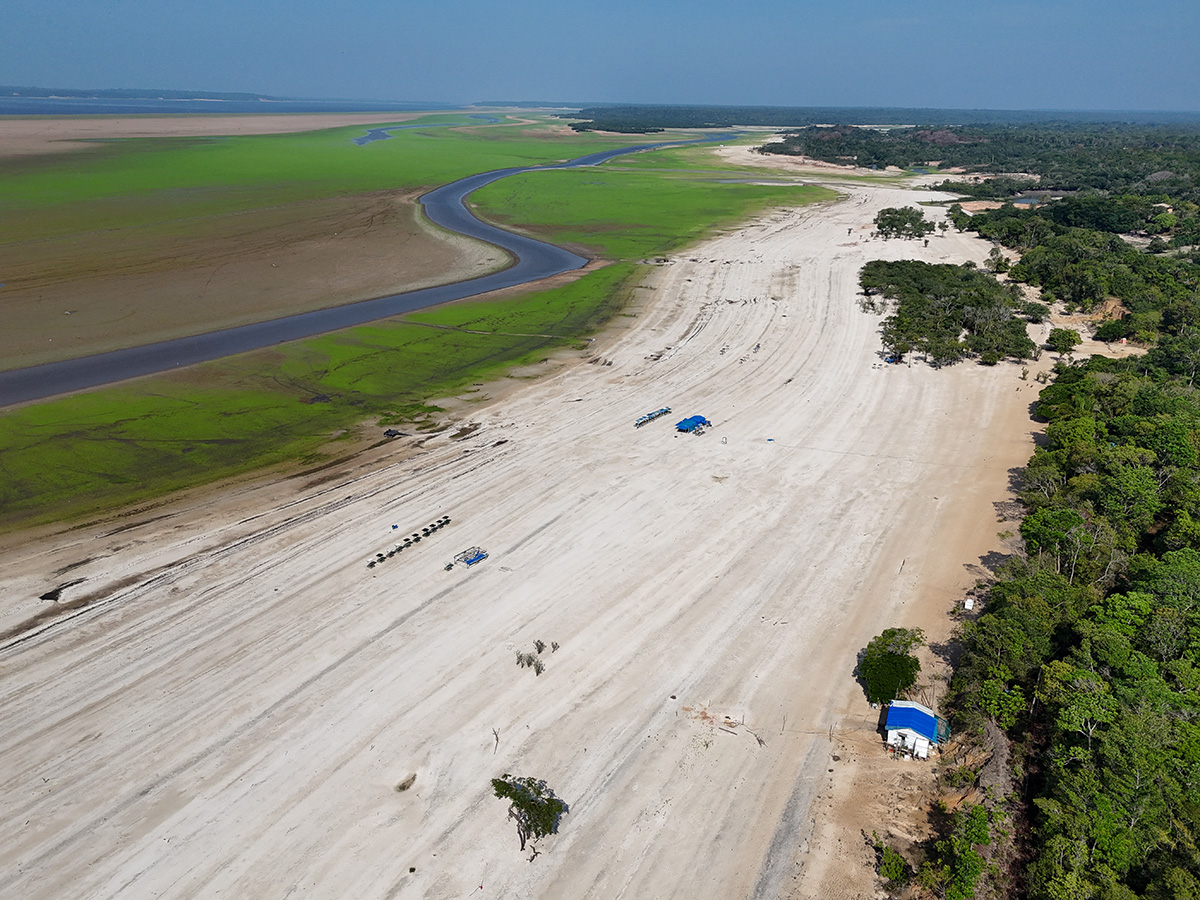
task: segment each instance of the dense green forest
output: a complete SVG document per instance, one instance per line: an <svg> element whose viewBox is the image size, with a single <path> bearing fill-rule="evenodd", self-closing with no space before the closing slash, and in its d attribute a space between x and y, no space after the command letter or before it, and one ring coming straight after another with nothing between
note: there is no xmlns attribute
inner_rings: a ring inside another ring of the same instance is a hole
<svg viewBox="0 0 1200 900"><path fill-rule="evenodd" d="M1095 328L1098 340L1130 339L1147 347L1141 356L1060 360L1034 408L1046 431L1028 465L1013 477L1026 509L1015 540L1023 549L1000 568L980 615L964 619L950 655L957 661L945 706L956 733L1010 760L1016 786L1001 797L980 787L980 771L945 766L941 782L955 791L976 783L984 798L935 815L938 832L911 866L877 840L881 871L893 889L914 879L931 895L958 900L978 896L1030 897L1036 900L1178 900L1200 897L1200 385L1200 135L1185 129L1037 127L884 132L812 128L791 144L793 151L833 158L865 149L876 162L902 165L939 160L987 172L1026 172L1040 177L1036 189L1066 195L971 214L955 203L949 220L1017 253L1014 264L994 251L987 268L1008 274L1007 284L972 266L936 266L913 261L868 263L860 277L867 305L887 313L880 332L887 353L922 353L936 366L972 356L987 361L1030 354L1016 339L1047 306L1023 300L1036 287L1044 304L1114 314ZM1031 194L1029 179L997 179L990 184L942 186L978 198ZM809 151L802 140L823 141L826 153Z"/></svg>
<svg viewBox="0 0 1200 900"><path fill-rule="evenodd" d="M1136 194L1167 194L1178 200L1200 201L1200 125L1193 123L1159 125L1063 123L1049 124L996 124L946 127L932 123L918 127L889 129L811 126L788 133L783 141L764 145L761 152L807 156L830 162L882 168L890 165L906 168L936 164L942 168L957 167L980 173L1027 173L1038 178L1015 188L1060 191L1098 190Z"/></svg>
<svg viewBox="0 0 1200 900"><path fill-rule="evenodd" d="M990 592L985 613L962 627L963 652L952 682L950 703L959 732L979 731L988 720L1010 734L1023 769L1024 814L1018 802L1018 844L1029 865L1016 873L1010 892L1050 900L1149 898L1179 900L1200 896L1200 423L1200 398L1193 385L1194 364L1186 351L1167 341L1143 357L1058 364L1054 383L1042 392L1036 411L1048 420L1045 439L1024 471L1022 496L1029 509L1020 529L1027 556L1011 561ZM1190 330L1184 337L1190 347L1200 341Z"/></svg>
<svg viewBox="0 0 1200 900"><path fill-rule="evenodd" d="M1044 440L1018 478L1026 513L1018 532L1025 554L1011 558L990 587L982 615L960 626L957 663L946 705L957 733L983 741L1011 740L1018 787L1011 793L937 817L941 833L927 845L914 871L882 844L877 847L893 889L914 878L935 896L962 900L987 893L1044 900L1179 900L1200 896L1200 394L1194 381L1200 367L1200 290L1166 301L1174 316L1144 356L1057 363L1052 384L1041 392L1035 413L1047 422ZM869 299L881 295L896 301L882 327L885 346L906 334L925 334L932 360L970 355L980 309L1006 326L990 332L992 339L1023 337L1025 310L1015 290L973 267L878 261L864 267L861 280ZM951 768L942 773L945 782L961 789L979 774Z"/></svg>
<svg viewBox="0 0 1200 900"><path fill-rule="evenodd" d="M721 128L737 126L762 126L778 128L798 128L814 125L888 125L920 123L938 127L988 124L1025 124L1050 121L1062 123L1089 123L1116 122L1129 124L1200 123L1200 115L1195 113L989 110L953 110L926 108L850 107L711 106L689 105L676 106L626 105L613 104L588 107L561 117L581 120L571 125L575 129L641 133L669 128Z"/></svg>
<svg viewBox="0 0 1200 900"><path fill-rule="evenodd" d="M1013 266L997 251L988 260L993 272L1007 272L1009 283L1004 285L972 266L936 266L912 261L867 263L859 279L868 303L883 311L873 297L895 301L880 330L885 351L895 359L917 352L937 367L972 357L991 365L1004 358L1026 359L1037 352L1025 334L1025 321L1042 321L1051 302L1062 301L1067 311L1092 311L1111 299L1120 301L1119 314L1098 325L1093 336L1102 341L1131 340L1149 345L1163 340L1179 346L1188 330L1200 324L1200 205L1162 195L1104 195L1088 193L1070 196L1036 208L1012 205L971 215L955 204L949 216L959 229L970 229L1022 255ZM1042 303L1025 301L1021 284L1039 288ZM1132 244L1121 235L1138 234L1143 245Z"/></svg>
<svg viewBox="0 0 1200 900"><path fill-rule="evenodd" d="M1200 389L1200 264L1197 202L1131 182L1127 172L1163 164L1158 150L1126 161L1122 192L1085 191L1033 208L1012 204L971 215L955 204L950 220L1019 253L1003 285L970 266L935 266L911 261L867 264L860 279L869 304L876 295L894 300L881 332L889 351L923 352L936 364L980 353L976 321L982 308L993 339L1024 327L1021 283L1039 288L1043 300L1089 311L1119 299L1119 316L1098 326L1096 338L1131 338L1149 348L1142 356L1059 361L1034 410L1047 426L1034 456L1016 478L1026 512L1016 535L1024 549L1001 568L979 617L966 619L959 630L955 671L945 705L957 733L993 747L1008 740L1017 783L1013 792L945 815L914 871L888 859L891 869L941 897L1026 896L1041 900L1178 900L1200 897ZM942 778L960 788L979 773L949 769ZM1009 267L993 253L996 271Z"/></svg>

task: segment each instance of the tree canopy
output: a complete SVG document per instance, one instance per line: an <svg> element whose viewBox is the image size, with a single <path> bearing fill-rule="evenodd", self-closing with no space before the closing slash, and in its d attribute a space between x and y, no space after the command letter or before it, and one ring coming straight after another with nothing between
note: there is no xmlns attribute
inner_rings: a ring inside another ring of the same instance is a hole
<svg viewBox="0 0 1200 900"><path fill-rule="evenodd" d="M897 360L912 352L921 352L934 367L948 365L973 355L983 362L993 364L1006 357L1023 359L1035 356L1038 350L1027 334L1026 321L1031 315L1040 315L1040 307L1031 311L1019 291L999 283L995 278L971 265L930 264L913 260L868 262L860 272L860 286L868 298L878 294L896 303L884 320L880 335L885 351Z"/></svg>
<svg viewBox="0 0 1200 900"><path fill-rule="evenodd" d="M1024 469L1022 497L1029 510L1020 528L1026 555L1012 562L989 592L983 615L962 625L963 652L948 697L956 732L969 733L988 720L1008 731L1023 762L1028 825L1021 836L1028 859L1023 894L1041 900L1075 897L1097 900L1178 900L1200 896L1200 396L1190 384L1189 347L1167 341L1142 357L1058 363L1054 382L1042 391L1036 409L1047 420L1046 439Z"/></svg>
<svg viewBox="0 0 1200 900"><path fill-rule="evenodd" d="M1165 341L1190 341L1200 326L1200 209L1200 205L1160 196L1076 196L1031 209L1009 205L971 215L954 205L949 215L959 229L969 229L1022 254L1007 272L1010 281L1039 289L1045 302L1062 301L1067 311L1091 311L1114 300L1121 302L1119 315L1096 325L1094 338L1104 341L1130 340L1146 344ZM1174 252L1162 253L1144 243L1150 233ZM1176 364L1186 361L1187 353L1174 356ZM1124 236L1111 229L1137 233Z"/></svg>
<svg viewBox="0 0 1200 900"><path fill-rule="evenodd" d="M561 118L579 120L570 126L577 130L597 130L639 133L660 131L666 128L705 128L743 126L772 126L782 128L798 128L833 122L844 128L842 133L870 140L881 134L897 133L893 137L902 137L909 133L918 134L918 146L927 133L937 135L939 129L953 131L964 125L987 128L1026 127L1045 122L1046 113L1033 111L874 107L812 107L615 104L583 108L576 112L560 114ZM1083 111L1055 112L1053 125L1041 124L1041 128L1105 130L1130 126L1131 117L1146 122L1177 122L1175 128L1185 128L1197 118L1184 113L1123 114L1125 122L1115 126L1107 121L1112 114ZM916 129L893 129L889 125L898 121L924 123ZM878 131L843 127L851 125L884 126ZM822 133L834 130L820 125Z"/></svg>
<svg viewBox="0 0 1200 900"><path fill-rule="evenodd" d="M544 781L528 777L517 777L507 773L491 782L496 798L510 800L509 816L516 824L521 850L525 849L527 841L556 833L561 816L569 812L568 805L554 794Z"/></svg>
<svg viewBox="0 0 1200 900"><path fill-rule="evenodd" d="M1200 127L1194 121L1165 124L1104 123L1077 121L1001 123L997 116L978 124L938 124L932 115L914 128L863 128L850 125L809 125L786 134L784 140L763 146L764 153L802 155L830 162L878 168L930 166L957 167L983 174L1027 173L1036 177L1019 184L1014 180L1002 186L1014 192L1031 190L1080 191L1138 194L1169 194L1179 200L1200 201ZM974 190L963 191L977 197Z"/></svg>
<svg viewBox="0 0 1200 900"><path fill-rule="evenodd" d="M910 652L923 644L925 639L924 633L919 629L889 628L873 639L868 645L859 664L858 669L866 690L868 701L875 703L882 703L898 698L901 693L914 685L921 668L920 661Z"/></svg>
<svg viewBox="0 0 1200 900"><path fill-rule="evenodd" d="M1011 204L971 215L955 204L949 220L1021 255L1008 271L1008 317L1045 318L1045 306L1060 301L1067 311L1118 310L1094 330L1097 340L1133 339L1149 347L1143 356L1059 360L1034 409L1045 422L1045 437L1020 475L1020 496L1027 509L1018 532L1024 551L1009 562L989 591L982 613L960 625L961 651L946 702L958 735L1008 733L1023 782L1015 793L987 801L1016 811L1014 864L998 894L1046 900L1178 900L1200 896L1200 396L1200 158L1196 134L1150 129L1081 130L1064 127L1038 145L1036 130L1011 129L1005 134L955 129L937 139L942 162L976 155L975 171L1026 171L1041 177L1039 187L1074 191L1057 201L1042 193L1035 206ZM974 277L912 263L870 263L861 274L867 305L879 294L894 302L882 324L885 348L924 353L935 366L971 354L972 327L960 296ZM924 885L946 896L969 896L975 877L990 877L975 854L983 831L955 845L962 809L944 822L948 834L918 874ZM1064 355L1080 342L1073 329L1055 328L1047 344ZM912 135L887 142L876 135L844 135L846 142L878 142L890 151L924 138ZM1016 299L1023 286L1040 291L1043 305ZM988 267L1003 268L996 250Z"/></svg>
<svg viewBox="0 0 1200 900"><path fill-rule="evenodd" d="M1047 340L1047 347L1056 352L1062 354L1068 353L1081 343L1081 336L1076 330L1064 328L1052 328Z"/></svg>

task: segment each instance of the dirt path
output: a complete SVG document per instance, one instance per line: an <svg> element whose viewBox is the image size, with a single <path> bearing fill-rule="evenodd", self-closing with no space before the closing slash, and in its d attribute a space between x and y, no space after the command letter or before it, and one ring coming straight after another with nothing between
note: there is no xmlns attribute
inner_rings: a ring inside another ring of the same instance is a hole
<svg viewBox="0 0 1200 900"><path fill-rule="evenodd" d="M98 603L75 618L1 653L0 818L12 824L0 857L0 894L27 898L172 896L465 897L480 889L501 897L782 897L802 888L816 795L829 788L831 737L859 724L864 704L851 676L858 650L880 630L945 608L995 521L991 506L1029 450L1023 415L1036 389L1013 368L884 366L878 358L877 318L856 308L857 270L871 257L983 261L989 245L957 232L921 243L867 241L876 210L931 195L851 186L848 200L818 209L782 213L705 244L657 269L635 301L627 327L592 344L595 365L571 365L501 400L461 411L464 427L417 446L401 440L374 466L322 484L263 484L100 527L47 534L0 552L3 630L49 606L38 595L70 580L58 603L93 595ZM572 808L531 865L488 781L505 772L544 778ZM452 523L371 570L366 560L444 514ZM476 543L492 554L482 565L442 570L451 555ZM715 424L704 436L676 435L672 423L696 412ZM514 664L539 639L546 642L544 675ZM634 418L666 404L675 414L635 431Z"/></svg>

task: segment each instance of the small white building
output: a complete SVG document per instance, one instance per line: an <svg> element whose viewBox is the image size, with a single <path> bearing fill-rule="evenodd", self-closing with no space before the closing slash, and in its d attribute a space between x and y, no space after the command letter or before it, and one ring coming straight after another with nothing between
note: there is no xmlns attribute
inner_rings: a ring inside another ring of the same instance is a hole
<svg viewBox="0 0 1200 900"><path fill-rule="evenodd" d="M932 710L917 702L897 700L889 704L885 723L886 743L898 752L927 760L932 747L936 747L949 738L949 728L945 721L938 718Z"/></svg>

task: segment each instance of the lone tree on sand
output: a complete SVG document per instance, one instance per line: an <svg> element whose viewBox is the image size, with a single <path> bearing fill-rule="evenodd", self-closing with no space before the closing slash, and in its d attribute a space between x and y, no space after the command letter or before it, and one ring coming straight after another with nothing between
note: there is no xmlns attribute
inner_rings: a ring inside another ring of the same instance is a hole
<svg viewBox="0 0 1200 900"><path fill-rule="evenodd" d="M869 643L859 664L858 671L866 689L868 700L873 703L881 703L893 700L903 691L913 686L921 667L919 659L911 654L912 650L924 644L925 636L921 629L889 628Z"/></svg>
<svg viewBox="0 0 1200 900"><path fill-rule="evenodd" d="M906 238L922 238L935 230L935 224L927 220L921 210L910 207L886 208L879 211L874 220L878 233L885 238L895 237Z"/></svg>
<svg viewBox="0 0 1200 900"><path fill-rule="evenodd" d="M525 849L527 840L540 838L548 834L556 833L561 816L569 811L568 805L554 794L544 781L526 777L517 777L506 774L491 781L496 798L510 800L509 817L516 822L521 850Z"/></svg>

